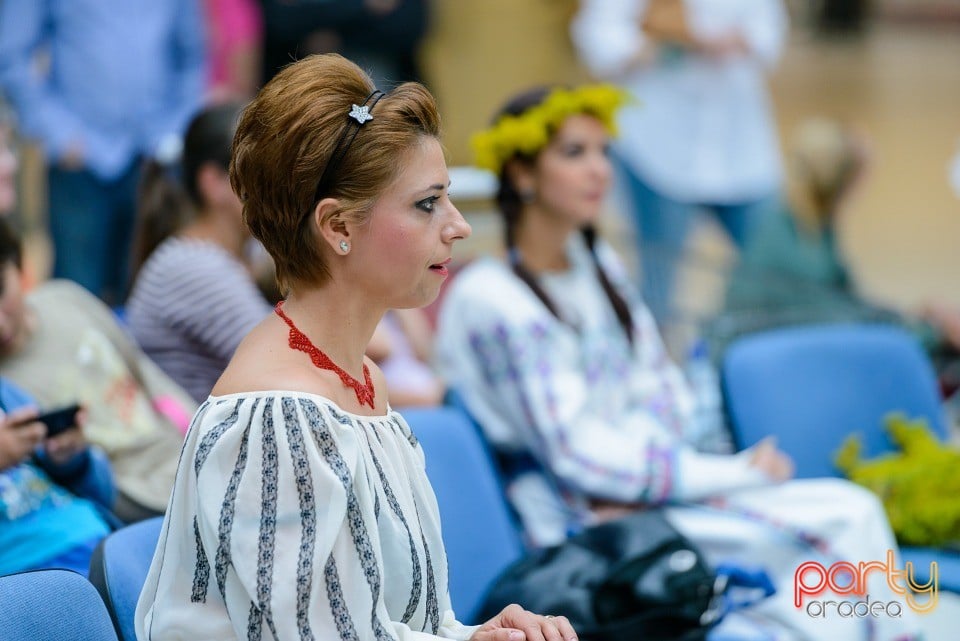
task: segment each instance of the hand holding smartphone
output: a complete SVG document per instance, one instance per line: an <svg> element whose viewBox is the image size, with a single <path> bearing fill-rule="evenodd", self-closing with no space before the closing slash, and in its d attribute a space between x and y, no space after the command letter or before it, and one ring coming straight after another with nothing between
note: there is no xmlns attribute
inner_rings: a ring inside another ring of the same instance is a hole
<svg viewBox="0 0 960 641"><path fill-rule="evenodd" d="M46 438L52 438L78 425L77 424L76 416L81 408L80 404L72 404L68 406L54 410L45 412L37 416L32 417L14 425L16 426L25 425L34 422L41 422L46 426L47 430Z"/></svg>

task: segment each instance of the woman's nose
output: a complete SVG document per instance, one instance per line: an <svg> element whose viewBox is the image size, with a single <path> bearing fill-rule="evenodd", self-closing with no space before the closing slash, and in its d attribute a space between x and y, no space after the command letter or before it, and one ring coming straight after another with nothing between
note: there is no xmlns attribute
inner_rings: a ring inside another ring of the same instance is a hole
<svg viewBox="0 0 960 641"><path fill-rule="evenodd" d="M452 212L453 218L447 229L448 235L447 242L452 242L464 239L470 236L473 229L456 206L452 206Z"/></svg>

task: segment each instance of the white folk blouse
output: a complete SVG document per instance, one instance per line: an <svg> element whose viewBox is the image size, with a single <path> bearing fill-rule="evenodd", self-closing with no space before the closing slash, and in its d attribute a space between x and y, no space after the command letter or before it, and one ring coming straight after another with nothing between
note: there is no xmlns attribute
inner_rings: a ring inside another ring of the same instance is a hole
<svg viewBox="0 0 960 641"><path fill-rule="evenodd" d="M328 399L304 392L251 392L209 398L199 409L187 435L176 480L159 543L136 612L137 636L141 641L267 639L421 640L438 638L468 639L476 629L458 624L451 607L437 502L425 472L423 452L402 416L392 410L385 416L361 416L342 411Z"/></svg>
<svg viewBox="0 0 960 641"><path fill-rule="evenodd" d="M583 241L575 235L568 248L570 270L540 276L540 280L563 320L556 318L504 262L490 258L477 260L457 276L444 300L439 323L437 349L442 374L460 394L495 448L505 454L531 454L553 474L553 480L534 470L510 479L507 490L531 541L540 546L558 543L572 530L589 523L591 517L584 506L591 497L626 503L698 500L725 490L766 485L765 476L749 466L748 455L701 454L685 442L697 403L684 378L667 353L648 310L628 285L624 268L608 245L597 243L606 274L630 303L634 324L631 346L597 277L595 265Z"/></svg>

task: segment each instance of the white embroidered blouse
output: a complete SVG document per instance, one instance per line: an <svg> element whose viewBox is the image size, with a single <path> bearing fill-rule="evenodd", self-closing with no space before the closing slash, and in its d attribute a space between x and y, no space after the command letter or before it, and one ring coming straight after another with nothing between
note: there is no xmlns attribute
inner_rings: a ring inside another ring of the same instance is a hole
<svg viewBox="0 0 960 641"><path fill-rule="evenodd" d="M608 276L631 306L634 342L630 344L596 275L592 257L582 239L576 235L569 245L570 270L542 275L539 280L564 321L558 320L504 262L490 258L476 261L455 278L444 300L439 322L437 350L442 375L457 390L497 451L511 455L529 452L551 475L528 470L509 480L507 491L533 544L556 544L572 530L591 521L587 500L600 499L618 502L652 502L695 500L732 489L765 484L764 476L748 465L747 455L711 455L698 452L684 442L685 430L691 428L695 402L687 383L666 352L650 313L628 285L623 267L609 246L598 242L597 250Z"/></svg>
<svg viewBox="0 0 960 641"><path fill-rule="evenodd" d="M199 409L188 432L159 544L137 607L136 626L140 641L266 639L422 640L438 638L468 639L476 629L456 622L447 587L447 568L436 499L425 473L423 453L405 420L393 410L384 416L361 416L345 412L323 397L301 392L254 392L209 398Z"/></svg>

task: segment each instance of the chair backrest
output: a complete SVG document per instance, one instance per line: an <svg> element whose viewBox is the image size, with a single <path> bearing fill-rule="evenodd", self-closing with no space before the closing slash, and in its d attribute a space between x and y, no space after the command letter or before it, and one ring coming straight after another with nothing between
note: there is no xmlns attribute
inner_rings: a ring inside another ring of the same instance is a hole
<svg viewBox="0 0 960 641"><path fill-rule="evenodd" d="M91 559L90 580L102 596L120 641L136 641L135 626L135 612L140 593L145 582L159 537L163 521L162 517L155 517L125 527L112 533L101 542Z"/></svg>
<svg viewBox="0 0 960 641"><path fill-rule="evenodd" d="M463 412L453 408L406 409L403 414L423 448L426 460L426 471L437 497L443 528L443 536L450 568L450 592L454 609L460 621L473 623L489 587L504 568L523 555L523 544L514 523L490 456L471 421Z"/></svg>
<svg viewBox="0 0 960 641"><path fill-rule="evenodd" d="M86 578L72 571L59 569L47 569L9 575L0 577L0 639L8 641L118 641L104 604L96 590Z"/></svg>
<svg viewBox="0 0 960 641"><path fill-rule="evenodd" d="M780 447L794 458L798 477L837 476L832 459L846 437L855 431L861 435L864 455L871 458L892 448L883 428L883 416L896 410L912 418L923 418L942 439L945 435L945 423L933 368L914 337L897 326L863 324L799 326L765 331L738 339L726 350L720 371L725 403L735 440L740 448L749 447L767 435L777 435Z"/></svg>

